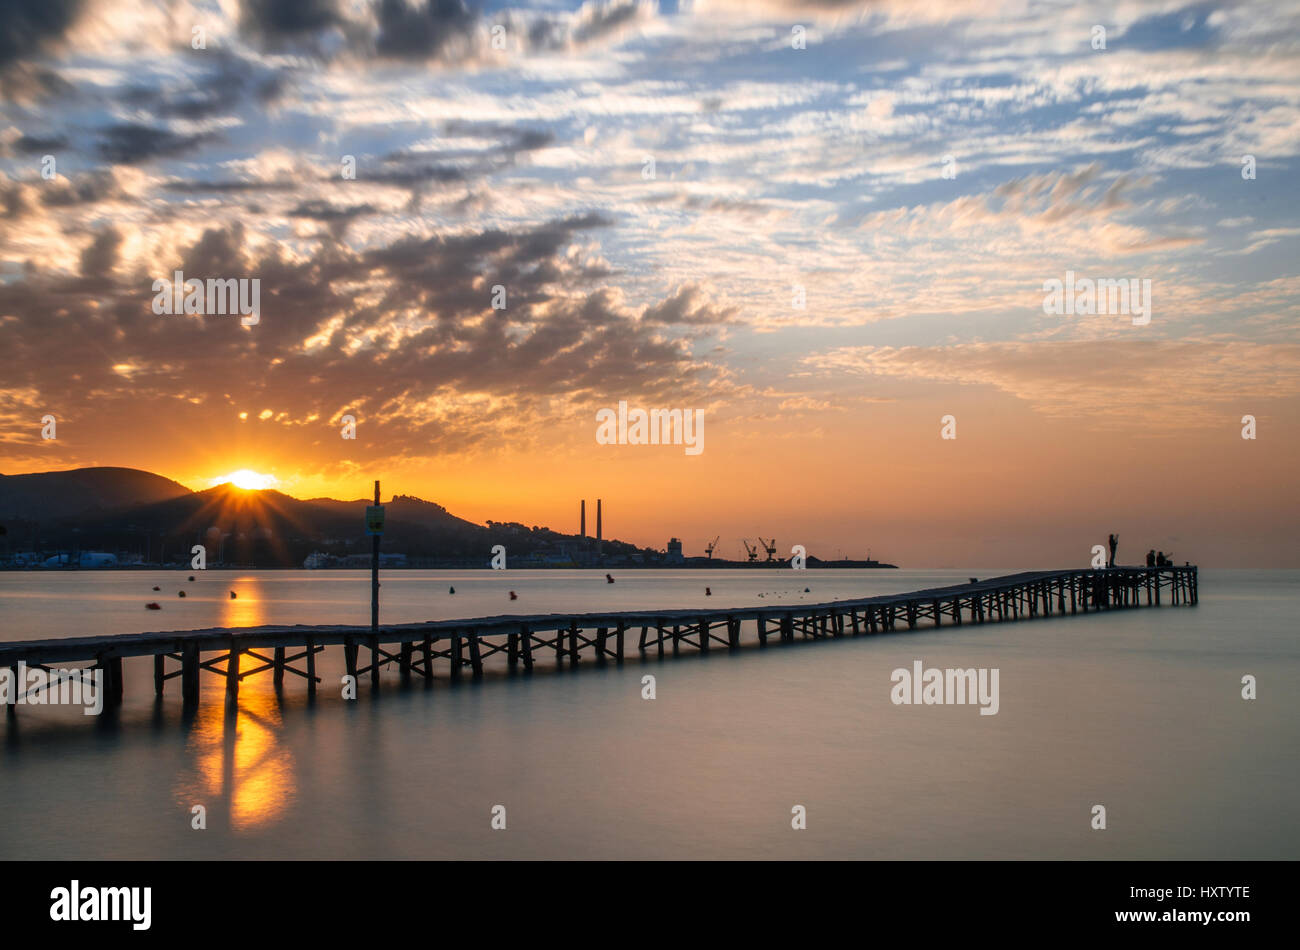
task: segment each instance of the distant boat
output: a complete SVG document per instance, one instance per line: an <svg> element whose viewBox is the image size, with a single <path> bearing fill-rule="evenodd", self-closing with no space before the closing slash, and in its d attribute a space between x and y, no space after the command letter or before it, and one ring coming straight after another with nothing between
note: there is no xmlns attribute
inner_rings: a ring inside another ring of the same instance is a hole
<svg viewBox="0 0 1300 950"><path fill-rule="evenodd" d="M327 566L329 560L328 556L320 552L312 552L303 562L304 569L318 569Z"/></svg>

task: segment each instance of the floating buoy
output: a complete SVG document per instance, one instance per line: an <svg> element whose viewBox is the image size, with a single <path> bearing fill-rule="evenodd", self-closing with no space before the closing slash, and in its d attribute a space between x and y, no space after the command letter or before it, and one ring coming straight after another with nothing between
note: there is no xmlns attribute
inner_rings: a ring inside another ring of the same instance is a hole
<svg viewBox="0 0 1300 950"><path fill-rule="evenodd" d="M510 600L517 600L517 595L515 591L510 591L509 596Z"/></svg>
<svg viewBox="0 0 1300 950"><path fill-rule="evenodd" d="M160 610L161 608L160 604L156 602L150 602L145 605L147 609L154 610Z"/></svg>
<svg viewBox="0 0 1300 950"><path fill-rule="evenodd" d="M237 594L233 590L229 592L229 596L231 600L237 599Z"/></svg>
<svg viewBox="0 0 1300 950"><path fill-rule="evenodd" d="M706 596L711 596L711 588L707 587L706 586L705 594L706 592Z"/></svg>
<svg viewBox="0 0 1300 950"><path fill-rule="evenodd" d="M178 597L184 598L186 595L185 591L182 590L178 592Z"/></svg>
<svg viewBox="0 0 1300 950"><path fill-rule="evenodd" d="M607 573L605 576L607 583L613 584L615 582L611 575Z"/></svg>
<svg viewBox="0 0 1300 950"><path fill-rule="evenodd" d="M160 589L160 587L158 586L154 586L152 589L155 591L159 591Z"/></svg>
<svg viewBox="0 0 1300 950"><path fill-rule="evenodd" d="M195 577L191 574L188 578L189 583L190 582L194 582L195 581Z"/></svg>
<svg viewBox="0 0 1300 950"><path fill-rule="evenodd" d="M804 590L805 593L810 592L810 589L806 587Z"/></svg>
<svg viewBox="0 0 1300 950"><path fill-rule="evenodd" d="M456 592L454 586L453 586L449 588L449 594L453 594L453 596Z"/></svg>

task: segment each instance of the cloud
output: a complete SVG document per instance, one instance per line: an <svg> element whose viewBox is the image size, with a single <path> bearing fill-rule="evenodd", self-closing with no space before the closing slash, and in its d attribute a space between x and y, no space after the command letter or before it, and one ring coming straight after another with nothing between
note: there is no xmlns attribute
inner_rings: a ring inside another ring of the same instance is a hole
<svg viewBox="0 0 1300 950"><path fill-rule="evenodd" d="M35 275L0 287L1 342L12 370L0 392L59 393L60 412L92 426L118 412L157 413L204 428L235 415L234 405L274 410L267 424L285 427L284 439L306 453L321 431L305 420L330 420L344 403L364 415L387 457L410 457L527 441L538 418L571 423L575 404L619 394L701 399L722 381L717 368L693 357L687 344L626 306L620 288L597 284L607 271L581 252L581 235L612 223L599 215L585 213L513 231L495 229L399 240L358 253L331 242L304 258L292 258L278 245L253 246L243 225L209 228L193 243L156 258L145 275L121 265L121 235L113 228L98 235L82 253L82 276ZM192 279L259 278L261 285L262 320L250 329L226 314L159 316L151 312L153 277L169 277L176 268ZM694 288L681 291L652 310L685 315L714 312ZM506 310L491 307L496 283L506 287ZM132 366L129 386L115 367Z"/></svg>
<svg viewBox="0 0 1300 950"><path fill-rule="evenodd" d="M344 22L339 12L337 0L242 0L240 7L240 27L246 33L256 38L273 43L288 39L294 39L339 25Z"/></svg>
<svg viewBox="0 0 1300 950"><path fill-rule="evenodd" d="M10 0L0 6L0 93L5 97L16 97L35 92L49 92L61 85L57 78L37 65L37 61L61 48L65 36L81 15L86 5L82 0Z"/></svg>
<svg viewBox="0 0 1300 950"><path fill-rule="evenodd" d="M737 314L737 308L718 306L712 302L706 290L699 284L685 284L663 301L645 309L642 319L648 323L701 325L713 325L733 322Z"/></svg>
<svg viewBox="0 0 1300 950"><path fill-rule="evenodd" d="M83 276L92 278L108 276L117 264L123 237L117 229L110 227L101 232L81 254L81 269Z"/></svg>
<svg viewBox="0 0 1300 950"><path fill-rule="evenodd" d="M1085 419L1093 426L1139 428L1150 431L1156 417L1168 433L1171 422L1199 426L1244 399L1262 401L1300 397L1300 344L1263 344L1246 342L1093 340L1089 341L1010 343L981 343L932 347L842 347L802 359L803 365L825 372L991 387L1025 401L1036 410L1054 418Z"/></svg>
<svg viewBox="0 0 1300 950"><path fill-rule="evenodd" d="M124 123L102 129L97 148L100 157L111 164L137 164L184 154L215 138L213 133L181 134L162 128L132 123Z"/></svg>
<svg viewBox="0 0 1300 950"><path fill-rule="evenodd" d="M405 0L379 0L375 8L378 21L378 33L374 40L377 53L381 56L402 59L431 59L446 54L454 46L468 44L477 20L476 14L461 0L427 0L412 2Z"/></svg>

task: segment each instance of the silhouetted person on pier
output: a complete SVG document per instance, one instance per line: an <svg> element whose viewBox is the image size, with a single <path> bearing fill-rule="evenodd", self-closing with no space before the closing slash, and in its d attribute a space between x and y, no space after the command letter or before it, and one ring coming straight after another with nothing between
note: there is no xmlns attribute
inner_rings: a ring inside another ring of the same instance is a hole
<svg viewBox="0 0 1300 950"><path fill-rule="evenodd" d="M1146 567L1152 567L1156 566L1156 553L1154 549L1150 549L1146 557Z"/></svg>
<svg viewBox="0 0 1300 950"><path fill-rule="evenodd" d="M1117 549L1118 539L1117 535L1112 533L1108 537L1109 553L1109 561L1107 566L1112 568L1115 567L1115 561Z"/></svg>
<svg viewBox="0 0 1300 950"><path fill-rule="evenodd" d="M1168 562L1163 552L1158 552L1156 560L1156 566L1159 567L1167 566Z"/></svg>

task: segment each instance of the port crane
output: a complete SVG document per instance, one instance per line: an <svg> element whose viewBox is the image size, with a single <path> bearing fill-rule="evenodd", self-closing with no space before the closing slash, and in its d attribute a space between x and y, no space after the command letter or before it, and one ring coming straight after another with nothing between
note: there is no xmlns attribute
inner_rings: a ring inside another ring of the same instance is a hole
<svg viewBox="0 0 1300 950"><path fill-rule="evenodd" d="M720 539L719 535L706 545L706 556L710 559Z"/></svg>
<svg viewBox="0 0 1300 950"><path fill-rule="evenodd" d="M757 548L753 545L751 545L747 539L742 539L742 543L746 550L748 556L747 559L750 563L756 561L758 552Z"/></svg>
<svg viewBox="0 0 1300 950"><path fill-rule="evenodd" d="M759 537L759 542L766 554L766 561L770 562L774 560L776 552L775 539L765 540Z"/></svg>

